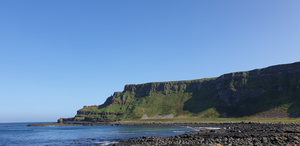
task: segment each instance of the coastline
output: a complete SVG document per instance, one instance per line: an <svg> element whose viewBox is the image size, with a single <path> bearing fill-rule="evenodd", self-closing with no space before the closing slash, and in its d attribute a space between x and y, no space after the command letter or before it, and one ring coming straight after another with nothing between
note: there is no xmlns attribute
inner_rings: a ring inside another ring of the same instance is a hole
<svg viewBox="0 0 300 146"><path fill-rule="evenodd" d="M224 123L201 123L193 122L195 123L183 122L123 122L119 121L115 122L96 122L74 121L68 121L70 122L58 123L48 123L34 124L30 124L26 125L29 127L33 127L52 126L103 126L122 126L120 125L126 126L145 125L158 125L177 126L181 126L200 127L226 127L230 126L235 123L230 122Z"/></svg>
<svg viewBox="0 0 300 146"><path fill-rule="evenodd" d="M54 123L26 125L29 126L93 126L108 125L112 126L131 125L131 126L138 125L155 125L178 126L191 126L194 130L185 133L180 135L162 138L163 137L146 137L142 135L139 137L127 139L115 139L111 145L121 146L122 145L188 145L300 145L300 123L291 123L287 124L283 123L260 123L252 122L246 123L242 122L238 123L184 123L162 122L100 122L96 123L84 122L71 122L67 123ZM221 129L207 129L204 127L218 127Z"/></svg>
<svg viewBox="0 0 300 146"><path fill-rule="evenodd" d="M263 146L267 145L271 146L276 145L284 145L289 146L300 145L300 124L298 123L285 124L283 123L278 124L264 123L242 123L203 123L199 124L195 123L190 125L197 125L199 129L203 126L207 126L212 127L217 126L221 128L219 129L210 130L206 129L197 131L196 130L180 135L163 138L161 137L147 137L143 136L139 138L135 138L122 140L115 140L119 143L113 145L119 146L132 145L140 146L145 145L212 145L216 146L225 145L231 146L232 145L248 145Z"/></svg>

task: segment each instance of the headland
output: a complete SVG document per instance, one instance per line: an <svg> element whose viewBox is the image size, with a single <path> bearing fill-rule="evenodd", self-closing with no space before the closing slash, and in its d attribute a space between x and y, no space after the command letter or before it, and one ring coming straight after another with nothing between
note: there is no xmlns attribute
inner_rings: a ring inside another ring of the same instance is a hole
<svg viewBox="0 0 300 146"><path fill-rule="evenodd" d="M248 71L225 74L215 78L207 78L194 80L163 82L157 82L133 85L125 85L123 92L116 92L100 105L85 106L77 111L75 117L58 119L57 123L35 124L31 124L27 126L92 126L109 125L113 126L126 125L151 125L188 126L202 129L202 130L184 134L173 137L147 137L143 136L138 138L119 140L113 145L300 145L300 81L300 62L295 63L279 65ZM205 130L205 127L221 127L221 129L215 130Z"/></svg>

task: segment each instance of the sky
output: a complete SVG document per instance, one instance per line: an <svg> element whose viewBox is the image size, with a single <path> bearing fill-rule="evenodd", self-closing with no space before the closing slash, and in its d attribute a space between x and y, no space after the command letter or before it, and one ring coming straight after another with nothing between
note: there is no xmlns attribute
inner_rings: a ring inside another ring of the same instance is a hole
<svg viewBox="0 0 300 146"><path fill-rule="evenodd" d="M217 77L226 73L251 70L279 64L291 63L300 61L300 0L294 0L285 1L279 0L253 0L249 1L233 0L188 0L141 0L91 0L87 1L73 0L56 1L52 0L13 0L1 0L0 5L0 122L54 122L61 118L74 117L77 111L85 105L100 105L111 95L117 91L123 91L125 85L167 81L188 80L212 77Z"/></svg>

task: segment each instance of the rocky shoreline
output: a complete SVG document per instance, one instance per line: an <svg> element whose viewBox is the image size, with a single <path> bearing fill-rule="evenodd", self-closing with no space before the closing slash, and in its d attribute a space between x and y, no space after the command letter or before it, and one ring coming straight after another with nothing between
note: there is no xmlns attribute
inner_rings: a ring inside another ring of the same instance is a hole
<svg viewBox="0 0 300 146"><path fill-rule="evenodd" d="M176 146L183 145L200 145L198 146L206 145L218 145L218 146L222 145L231 146L236 145L271 146L275 145L296 146L300 145L300 124L297 123L287 124L282 123L278 124L254 123L218 123L220 124L212 123L193 123L189 126L198 127L223 127L218 130L207 130L193 131L189 133L184 134L173 137L174 136L164 138L160 137L144 137L133 139L119 140L119 143L114 145L122 146L133 145L139 146L146 145L172 145Z"/></svg>
<svg viewBox="0 0 300 146"><path fill-rule="evenodd" d="M200 145L198 146L207 145L226 145L230 146L237 145L270 146L277 145L296 146L300 145L300 123L283 124L285 123L251 123L253 122L246 123L240 122L242 123L176 123L166 122L162 123L158 122L115 122L83 123L79 123L73 122L71 123L65 123L61 124L59 123L28 125L29 126L92 126L109 125L113 126L124 125L158 125L181 126L189 126L194 128L196 130L185 133L186 134L162 138L164 137L148 137L142 136L138 138L124 139L117 139L112 141L119 142L110 145L120 146L137 145L135 146L150 145L193 145ZM209 130L204 128L206 127L221 127L217 130Z"/></svg>

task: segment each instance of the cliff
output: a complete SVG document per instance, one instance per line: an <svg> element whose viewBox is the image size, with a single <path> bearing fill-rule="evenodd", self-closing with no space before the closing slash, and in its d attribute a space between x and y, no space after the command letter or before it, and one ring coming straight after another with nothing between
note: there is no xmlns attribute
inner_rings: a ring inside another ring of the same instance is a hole
<svg viewBox="0 0 300 146"><path fill-rule="evenodd" d="M241 117L246 116L267 117L285 117L290 116L295 117L299 116L300 110L300 62L290 64L278 65L265 68L242 72L236 72L222 75L215 78L207 78L195 80L164 82L156 82L141 84L125 85L123 92L115 92L112 96L108 97L104 104L97 106L85 107L77 111L77 115L73 118L69 119L64 119L64 121L73 120L94 121L115 121L135 119L160 118L179 118L192 116L201 118L216 117Z"/></svg>

